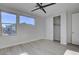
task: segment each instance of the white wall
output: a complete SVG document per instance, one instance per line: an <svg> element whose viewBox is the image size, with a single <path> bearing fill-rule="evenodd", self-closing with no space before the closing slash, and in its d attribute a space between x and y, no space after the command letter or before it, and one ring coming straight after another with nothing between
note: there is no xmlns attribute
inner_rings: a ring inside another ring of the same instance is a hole
<svg viewBox="0 0 79 59"><path fill-rule="evenodd" d="M53 40L53 17L49 17L51 18L46 19L46 38L50 40Z"/></svg>
<svg viewBox="0 0 79 59"><path fill-rule="evenodd" d="M35 21L36 25L35 26L25 25L21 25L17 22L17 32L16 36L1 36L0 34L0 48L3 48L15 45L25 43L36 40L43 39L45 38L45 27L44 29L45 25L45 21L43 20L46 20L40 17L35 17ZM19 13L20 12L18 12L14 11L12 12ZM17 17L17 21L19 21L18 19L20 18ZM9 9L4 9L7 10L9 11ZM12 11L11 9L10 11ZM18 15L20 14L16 14ZM21 12L20 13L21 15ZM27 17L27 14L26 15Z"/></svg>
<svg viewBox="0 0 79 59"><path fill-rule="evenodd" d="M61 44L67 44L67 13L65 12L64 11L61 15Z"/></svg>

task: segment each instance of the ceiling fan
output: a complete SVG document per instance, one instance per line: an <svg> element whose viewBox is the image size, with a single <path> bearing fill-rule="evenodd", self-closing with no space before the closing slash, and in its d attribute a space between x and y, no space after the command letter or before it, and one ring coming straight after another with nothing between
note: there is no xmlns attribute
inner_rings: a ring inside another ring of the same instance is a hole
<svg viewBox="0 0 79 59"><path fill-rule="evenodd" d="M52 3L45 5L42 4L44 3L36 3L36 6L34 6L38 8L32 10L32 12L37 10L40 9L45 13L46 13L45 9L43 8L53 5L57 3Z"/></svg>

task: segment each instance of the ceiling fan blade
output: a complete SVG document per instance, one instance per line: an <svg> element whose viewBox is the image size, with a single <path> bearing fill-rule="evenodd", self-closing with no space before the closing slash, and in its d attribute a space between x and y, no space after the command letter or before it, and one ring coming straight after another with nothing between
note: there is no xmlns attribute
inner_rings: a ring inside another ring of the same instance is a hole
<svg viewBox="0 0 79 59"><path fill-rule="evenodd" d="M41 5L43 4L39 3L41 4L38 3L37 4L41 10L45 13L46 13L46 12Z"/></svg>
<svg viewBox="0 0 79 59"><path fill-rule="evenodd" d="M38 8L42 8L41 4L37 3L37 5L40 7Z"/></svg>
<svg viewBox="0 0 79 59"><path fill-rule="evenodd" d="M35 8L37 9L33 9L32 12L37 10L41 8Z"/></svg>
<svg viewBox="0 0 79 59"><path fill-rule="evenodd" d="M36 7L39 6L39 8L37 8L33 10L32 11L32 12L36 10L40 9L40 5L39 3L35 3L37 4Z"/></svg>
<svg viewBox="0 0 79 59"><path fill-rule="evenodd" d="M37 9L32 10L32 12L37 10L41 8L37 8ZM44 11L45 14L47 12L42 8L40 9Z"/></svg>
<svg viewBox="0 0 79 59"><path fill-rule="evenodd" d="M41 9L45 14L46 12L42 7Z"/></svg>
<svg viewBox="0 0 79 59"><path fill-rule="evenodd" d="M43 4L41 3L40 3L41 5Z"/></svg>
<svg viewBox="0 0 79 59"><path fill-rule="evenodd" d="M38 4L36 5L40 7L33 10L32 11L32 12L41 8L42 8L40 4L39 3L35 3Z"/></svg>
<svg viewBox="0 0 79 59"><path fill-rule="evenodd" d="M42 6L44 8L48 6L50 6L55 4L57 3L52 3Z"/></svg>
<svg viewBox="0 0 79 59"><path fill-rule="evenodd" d="M37 8L33 10L32 11L32 12L37 10L40 9L45 13L47 12L42 8L48 7L46 6L50 6L55 4L57 3L52 3L42 6L42 3L36 3L38 7L39 8Z"/></svg>

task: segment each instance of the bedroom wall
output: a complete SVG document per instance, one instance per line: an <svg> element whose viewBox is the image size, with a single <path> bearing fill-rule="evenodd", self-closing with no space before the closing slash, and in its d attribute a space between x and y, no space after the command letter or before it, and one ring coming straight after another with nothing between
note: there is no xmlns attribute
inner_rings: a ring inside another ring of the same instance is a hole
<svg viewBox="0 0 79 59"><path fill-rule="evenodd" d="M49 40L53 40L53 17L50 17L46 19L46 38Z"/></svg>
<svg viewBox="0 0 79 59"><path fill-rule="evenodd" d="M3 48L13 46L19 44L25 43L36 40L43 39L45 38L45 28L44 30L45 24L44 26L45 22L45 19L41 17L34 17L35 19L35 24L36 22L35 26L26 25L22 24L24 25L19 24L19 19L17 16L17 31L16 36L4 36L0 35L0 49ZM16 13L18 17L20 14L24 14L22 12L15 11L8 8L5 8L1 7L3 8L0 7L1 10L5 10ZM25 14L27 16L29 16L27 15L32 16L26 13Z"/></svg>
<svg viewBox="0 0 79 59"><path fill-rule="evenodd" d="M66 45L67 43L67 12L63 12L61 15L61 27L60 25L61 29L61 35L60 33L61 37L61 42L59 43L64 44Z"/></svg>

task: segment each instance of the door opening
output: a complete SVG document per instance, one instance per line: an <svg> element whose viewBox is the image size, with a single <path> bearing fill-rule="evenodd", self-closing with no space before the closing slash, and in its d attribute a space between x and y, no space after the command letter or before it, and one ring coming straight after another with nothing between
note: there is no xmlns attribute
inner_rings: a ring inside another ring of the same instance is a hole
<svg viewBox="0 0 79 59"><path fill-rule="evenodd" d="M59 41L60 43L60 16L56 16L54 17L53 18L53 26L54 32L53 30L54 38L53 36L54 41Z"/></svg>

